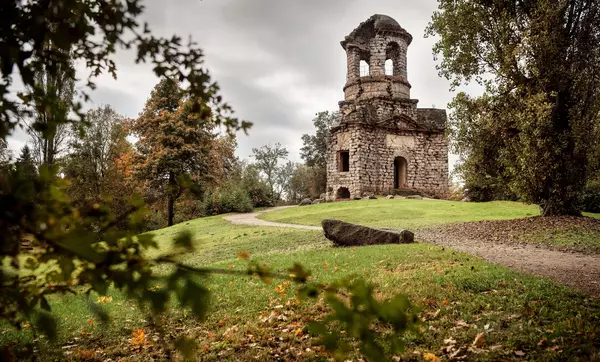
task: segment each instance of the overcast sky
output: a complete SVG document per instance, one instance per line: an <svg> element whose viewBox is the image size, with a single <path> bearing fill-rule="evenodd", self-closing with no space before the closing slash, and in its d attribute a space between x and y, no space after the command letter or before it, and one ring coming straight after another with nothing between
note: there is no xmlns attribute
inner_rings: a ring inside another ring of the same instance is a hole
<svg viewBox="0 0 600 362"><path fill-rule="evenodd" d="M168 36L177 34L186 39L189 34L205 50L206 64L213 78L220 84L224 98L234 109L238 118L250 121L254 124L248 135L238 135L238 155L244 159L251 154L251 149L269 143L280 142L290 150L290 159L300 161L301 134L313 132L312 117L319 111L336 110L338 101L343 99L342 88L345 82L346 56L339 42L362 22L374 14L385 14L397 20L414 38L408 50L408 78L412 86L411 97L420 100L419 106L444 108L454 95L449 90L449 82L438 76L432 52L435 39L424 37L424 30L437 6L435 0L406 1L391 0L174 0L148 0L144 19L157 34ZM103 75L97 82L98 88L93 94L94 105L109 104L126 117L137 117L157 80L148 66L134 64L132 55L122 51L117 57L118 80ZM11 148L19 149L27 139L23 134L17 134L11 140Z"/></svg>

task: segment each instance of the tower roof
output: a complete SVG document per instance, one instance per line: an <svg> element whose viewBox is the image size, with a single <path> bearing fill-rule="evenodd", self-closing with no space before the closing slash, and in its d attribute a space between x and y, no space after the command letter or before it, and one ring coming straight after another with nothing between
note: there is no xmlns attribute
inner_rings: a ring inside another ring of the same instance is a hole
<svg viewBox="0 0 600 362"><path fill-rule="evenodd" d="M378 32L393 32L405 38L409 45L412 41L412 36L403 28L400 25L396 20L389 16L380 14L375 14L365 21L363 22L347 36L345 38L340 44L345 48L347 43L363 43L375 37Z"/></svg>

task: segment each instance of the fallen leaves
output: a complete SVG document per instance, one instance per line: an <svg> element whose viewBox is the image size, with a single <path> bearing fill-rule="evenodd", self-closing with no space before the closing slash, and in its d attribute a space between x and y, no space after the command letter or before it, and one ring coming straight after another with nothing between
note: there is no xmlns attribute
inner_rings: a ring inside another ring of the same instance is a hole
<svg viewBox="0 0 600 362"><path fill-rule="evenodd" d="M428 352L427 352L423 354L423 358L425 361L436 362L441 362L440 358L435 355L435 354Z"/></svg>
<svg viewBox="0 0 600 362"><path fill-rule="evenodd" d="M149 343L146 338L146 333L144 329L143 328L139 328L139 329L132 331L132 338L129 339L129 343L136 349L139 349L143 347Z"/></svg>
<svg viewBox="0 0 600 362"><path fill-rule="evenodd" d="M237 256L239 259L246 260L250 259L251 255L250 253L244 251L237 253Z"/></svg>
<svg viewBox="0 0 600 362"><path fill-rule="evenodd" d="M112 297L110 296L102 296L98 298L97 301L98 304L104 304L108 303L112 301Z"/></svg>
<svg viewBox="0 0 600 362"><path fill-rule="evenodd" d="M477 335L472 344L473 347L482 348L485 342L485 334L486 333L482 332L478 334Z"/></svg>

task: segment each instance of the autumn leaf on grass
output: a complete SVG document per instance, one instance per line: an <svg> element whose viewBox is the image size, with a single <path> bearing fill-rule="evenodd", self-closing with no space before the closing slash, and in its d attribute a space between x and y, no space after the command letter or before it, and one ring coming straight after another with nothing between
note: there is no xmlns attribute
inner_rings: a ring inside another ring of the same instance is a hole
<svg viewBox="0 0 600 362"><path fill-rule="evenodd" d="M477 335L472 344L475 347L480 348L484 345L485 341L485 333L484 332L477 334Z"/></svg>
<svg viewBox="0 0 600 362"><path fill-rule="evenodd" d="M425 361L436 362L441 362L440 358L437 357L437 356L432 353L428 352L427 352L423 354L423 357Z"/></svg>
<svg viewBox="0 0 600 362"><path fill-rule="evenodd" d="M132 336L133 336L129 341L132 346L136 348L140 348L147 344L146 335L145 330L142 328L137 329L139 330L133 331L132 332Z"/></svg>
<svg viewBox="0 0 600 362"><path fill-rule="evenodd" d="M239 252L237 255L238 258L241 259L247 260L250 259L251 256L250 253L243 251L244 252Z"/></svg>
<svg viewBox="0 0 600 362"><path fill-rule="evenodd" d="M97 303L101 304L105 304L110 302L112 301L112 297L110 296L102 296L97 299Z"/></svg>

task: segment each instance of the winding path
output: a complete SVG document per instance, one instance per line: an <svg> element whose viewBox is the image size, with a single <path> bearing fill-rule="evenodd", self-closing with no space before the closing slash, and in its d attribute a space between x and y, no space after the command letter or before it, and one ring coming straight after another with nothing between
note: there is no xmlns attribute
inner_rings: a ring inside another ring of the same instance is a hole
<svg viewBox="0 0 600 362"><path fill-rule="evenodd" d="M451 248L480 257L488 261L515 269L519 271L549 278L580 290L595 297L600 297L600 255L588 255L579 253L550 250L528 245L514 245L490 242L485 240L462 240L446 237L442 230L431 229L418 230L416 235L418 239L428 243ZM323 230L317 226L281 223L268 221L256 218L258 215L271 211L279 210L296 206L284 206L265 209L254 213L228 215L223 218L234 224L241 225L280 227L314 230Z"/></svg>
<svg viewBox="0 0 600 362"><path fill-rule="evenodd" d="M257 218L258 215L271 211L275 211L292 207L297 207L295 206L282 206L278 207L268 208L258 211L250 213L244 213L228 215L224 217L224 219L236 225L267 226L268 227L281 227L302 229L317 230L322 230L321 227L316 226L293 224L281 223L264 220Z"/></svg>

